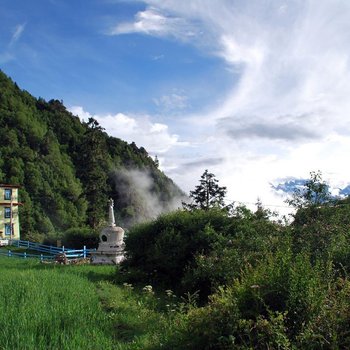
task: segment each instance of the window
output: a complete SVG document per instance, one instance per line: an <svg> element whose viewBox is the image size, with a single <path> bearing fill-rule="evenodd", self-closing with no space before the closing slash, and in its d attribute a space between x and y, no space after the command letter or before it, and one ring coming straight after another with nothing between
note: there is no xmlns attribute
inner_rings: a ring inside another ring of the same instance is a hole
<svg viewBox="0 0 350 350"><path fill-rule="evenodd" d="M5 224L5 235L11 235L12 231L11 226L11 224Z"/></svg>
<svg viewBox="0 0 350 350"><path fill-rule="evenodd" d="M5 218L11 218L11 208L9 207L5 207L4 215L5 213Z"/></svg>
<svg viewBox="0 0 350 350"><path fill-rule="evenodd" d="M12 194L12 189L5 189L4 194L4 199L7 200L11 200Z"/></svg>

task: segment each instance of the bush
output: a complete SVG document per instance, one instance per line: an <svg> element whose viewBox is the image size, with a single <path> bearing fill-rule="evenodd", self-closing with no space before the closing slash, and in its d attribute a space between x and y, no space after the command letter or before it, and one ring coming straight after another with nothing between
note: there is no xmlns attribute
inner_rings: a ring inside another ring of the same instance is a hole
<svg viewBox="0 0 350 350"><path fill-rule="evenodd" d="M339 205L318 207L302 208L298 210L294 216L294 220L291 226L293 237L293 249L296 254L304 250L309 253L313 260L321 259L325 261L329 259L335 260L340 259L338 262L348 264L348 252L344 247L348 246L350 242L349 228L350 222L350 207L349 203L341 203L340 201ZM348 270L350 273L350 264Z"/></svg>
<svg viewBox="0 0 350 350"><path fill-rule="evenodd" d="M293 257L290 250L282 249L274 255L269 255L255 267L247 265L240 277L226 287L220 287L216 293L210 297L210 303L205 307L194 309L189 314L187 327L180 340L185 349L290 349L292 344L300 344L298 337L311 327L323 309L328 291L327 286L332 277L329 273L329 267L325 267L320 264L312 266L308 255L304 254Z"/></svg>
<svg viewBox="0 0 350 350"><path fill-rule="evenodd" d="M184 211L179 211L161 216L156 220L152 222L139 225L133 228L125 239L127 259L123 265L127 268L135 267L141 270L148 276L150 284L163 284L165 287L178 290L185 271L186 266L193 262L196 254L200 252L206 254L212 249L211 244L216 241L219 234L226 235L231 221L222 211L218 210L202 211L204 210L196 210L192 212Z"/></svg>
<svg viewBox="0 0 350 350"><path fill-rule="evenodd" d="M43 244L53 246L57 246L57 242L60 240L61 240L62 235L55 233L51 233L43 235L44 238L42 242Z"/></svg>
<svg viewBox="0 0 350 350"><path fill-rule="evenodd" d="M321 310L313 322L310 322L304 330L297 338L297 344L298 348L317 349L350 349L350 334L349 330L350 314L350 305L349 301L350 297L350 283L348 279L338 278L329 290L327 296L324 301Z"/></svg>
<svg viewBox="0 0 350 350"><path fill-rule="evenodd" d="M140 225L132 229L126 239L126 250L128 258L123 265L128 269L138 269L147 277L145 282L172 289L179 293L199 291L200 302L206 302L208 296L214 292L218 286L228 283L239 276L242 268L248 263L253 264L269 252L273 252L282 245L290 244L288 230L277 223L269 221L267 217L258 216L243 207L231 217L226 212L217 209L207 210L179 211L161 216L153 222Z"/></svg>
<svg viewBox="0 0 350 350"><path fill-rule="evenodd" d="M90 228L72 228L65 231L62 240L62 244L70 248L80 249L84 246L90 249L98 247L99 238L99 234L95 231Z"/></svg>

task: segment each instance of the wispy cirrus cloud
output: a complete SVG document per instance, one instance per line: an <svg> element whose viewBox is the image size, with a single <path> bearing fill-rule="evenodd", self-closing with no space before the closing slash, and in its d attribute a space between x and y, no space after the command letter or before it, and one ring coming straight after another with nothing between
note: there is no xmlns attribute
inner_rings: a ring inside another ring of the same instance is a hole
<svg viewBox="0 0 350 350"><path fill-rule="evenodd" d="M184 110L188 105L188 97L181 91L179 91L175 89L172 93L165 95L160 96L162 97L154 98L153 101L157 107L159 107L163 112L168 113L174 111Z"/></svg>
<svg viewBox="0 0 350 350"><path fill-rule="evenodd" d="M27 23L22 23L24 24L20 24L16 25L12 33L11 38L7 45L7 46L3 52L0 52L0 63L3 64L14 60L16 56L14 52L15 46L15 45L20 39L24 31L26 24Z"/></svg>
<svg viewBox="0 0 350 350"><path fill-rule="evenodd" d="M114 36L138 34L162 38L156 53L164 52L170 57L168 51L162 51L163 38L193 46L202 55L218 61L231 84L223 89L220 81L201 81L201 89L213 87L223 92L219 100L203 99L192 106L190 100L183 91L192 91L198 87L182 85L180 91L168 91L173 82L164 85L164 90L153 96L153 103L158 107L157 114L113 113L95 116L110 134L145 147L152 153L161 153L162 167L186 190L192 189L204 168L210 168L228 188L231 199L255 201L257 196L268 203L275 201L269 184L277 178L294 177L307 177L310 170L320 169L338 179L349 171L346 160L350 149L350 46L348 34L350 30L350 3L342 0L297 0L293 1L275 0L260 1L228 0L144 0L145 9L135 13L129 18L111 27L107 34ZM164 55L150 57L154 60L162 60ZM185 137L192 141L188 144L182 141Z"/></svg>
<svg viewBox="0 0 350 350"><path fill-rule="evenodd" d="M339 0L334 1L298 0L292 2L280 1L234 1L190 0L183 2L172 0L145 0L147 11L136 14L135 21L116 28L115 34L137 32L155 36L179 38L179 34L194 26L192 43L205 54L220 57L223 61L223 67L232 77L231 91L225 91L221 104L216 106L212 101L207 101L207 112L198 112L194 115L188 115L183 118L188 130L193 130L192 137L199 146L196 152L190 152L192 159L174 158L172 172L180 181L190 183L195 166L188 175L186 164L205 165L197 159L208 159L213 169L235 195L247 198L246 188L250 187L251 196L266 196L268 201L274 201L268 185L274 178L292 175L307 176L310 170L319 169L333 172L334 177L344 172L344 162L340 156L349 151L350 130L348 126L350 121L350 45L348 34L350 30L350 3ZM215 162L219 154L222 161ZM338 148L338 156L333 154Z"/></svg>
<svg viewBox="0 0 350 350"><path fill-rule="evenodd" d="M131 22L125 22L119 23L108 30L106 34L112 35L116 35L136 33L162 37L168 36L172 36L182 40L187 40L196 35L196 27L183 18L174 16L166 15L159 9L152 7L148 7L146 10L138 12L135 16L135 20Z"/></svg>
<svg viewBox="0 0 350 350"><path fill-rule="evenodd" d="M20 38L22 35L26 26L26 23L22 23L24 24L18 24L15 28L12 35L9 45L10 46L14 45Z"/></svg>
<svg viewBox="0 0 350 350"><path fill-rule="evenodd" d="M315 131L306 129L294 123L279 123L271 124L261 122L259 123L247 123L239 124L234 121L230 121L232 122L225 123L225 131L228 136L234 140L245 138L260 138L274 140L292 141L309 140L319 138L319 135Z"/></svg>
<svg viewBox="0 0 350 350"><path fill-rule="evenodd" d="M219 157L215 158L216 157L211 158L207 158L203 157L203 158L195 160L189 162L185 162L182 164L182 168L185 169L186 169L186 171L193 169L213 167L214 166L222 165L224 161L224 159Z"/></svg>

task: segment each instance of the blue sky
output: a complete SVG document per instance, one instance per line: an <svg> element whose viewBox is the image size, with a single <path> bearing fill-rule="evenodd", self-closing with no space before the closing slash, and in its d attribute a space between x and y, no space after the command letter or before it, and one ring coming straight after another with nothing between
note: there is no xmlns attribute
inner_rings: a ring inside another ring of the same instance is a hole
<svg viewBox="0 0 350 350"><path fill-rule="evenodd" d="M350 149L350 36L350 2L343 0L265 0L146 0L142 1L126 0L0 0L0 68L22 87L37 97L62 99L69 110L83 118L95 117L110 134L145 147L152 156L158 155L162 169L186 191L193 189L203 171L207 168L216 174L222 184L228 187L230 200L254 203L259 196L266 204L282 205L283 197L273 192L270 184L292 178L307 177L310 171L319 169L334 187L346 185L350 179L347 159Z"/></svg>
<svg viewBox="0 0 350 350"><path fill-rule="evenodd" d="M4 71L11 76L22 86L33 94L47 99L56 98L63 99L66 105L83 104L86 109L93 113L105 113L118 110L124 111L161 113L161 107L154 102L166 93L186 96L191 102L188 108L196 109L201 107L203 99L208 99L220 95L216 84L210 87L203 88L209 81L224 84L224 89L230 85L223 68L221 60L213 56L207 55L189 44L143 34L109 35L111 26L132 19L136 13L144 11L146 7L142 2L126 1L121 2L96 0L78 1L47 0L27 1L11 1L0 1L3 10L1 14L1 36L2 56L0 60Z"/></svg>

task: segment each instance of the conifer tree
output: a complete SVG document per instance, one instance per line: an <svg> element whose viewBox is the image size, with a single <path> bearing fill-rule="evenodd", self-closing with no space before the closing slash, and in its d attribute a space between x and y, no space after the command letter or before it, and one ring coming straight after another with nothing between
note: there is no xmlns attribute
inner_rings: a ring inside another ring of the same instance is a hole
<svg viewBox="0 0 350 350"><path fill-rule="evenodd" d="M190 210L195 209L199 209L208 210L215 207L224 208L225 204L224 200L227 190L226 186L219 186L218 184L219 180L216 179L214 174L211 173L207 170L205 170L200 179L200 184L196 186L194 191L190 191L190 198L192 198L192 203L183 203L184 208Z"/></svg>
<svg viewBox="0 0 350 350"><path fill-rule="evenodd" d="M88 223L92 228L96 228L104 217L107 200L107 166L105 150L106 149L105 140L103 136L103 129L95 119L90 118L86 124L88 128L84 136L81 149L81 172L80 177L84 185L84 192L88 201L87 218Z"/></svg>

